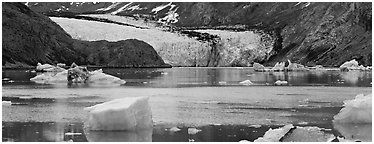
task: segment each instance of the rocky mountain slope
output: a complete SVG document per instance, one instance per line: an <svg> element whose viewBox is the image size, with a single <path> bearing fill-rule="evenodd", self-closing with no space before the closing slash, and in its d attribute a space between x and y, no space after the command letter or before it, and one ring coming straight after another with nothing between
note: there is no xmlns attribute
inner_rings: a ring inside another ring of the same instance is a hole
<svg viewBox="0 0 374 144"><path fill-rule="evenodd" d="M51 3L27 3L29 7L39 12L49 15L59 16L77 14L95 14L102 13L139 18L145 21L156 21L180 29L186 30L207 28L225 30L243 31L252 30L260 30L272 35L274 42L270 58L261 60L261 62L272 66L276 61L284 61L288 59L306 65L314 65L319 64L327 66L337 66L348 60L357 59L361 65L371 65L372 46L371 41L371 3L359 3L353 2L347 3L337 2L325 3L317 2L313 3L305 2L270 3L252 2L245 3L241 2L209 3L210 2L184 3L148 3L136 2L134 3L125 2L121 3L53 3L54 7L50 7Z"/></svg>
<svg viewBox="0 0 374 144"><path fill-rule="evenodd" d="M58 25L45 16L29 9L28 7L21 3L3 3L2 15L3 17L3 26L2 30L3 34L2 53L3 67L21 67L34 66L39 62L53 64L55 61L65 63L69 65L73 62L84 65L89 64L93 64L99 66L124 67L152 67L167 66L151 46L142 41L136 40L128 40L116 42L100 41L92 42L75 40Z"/></svg>

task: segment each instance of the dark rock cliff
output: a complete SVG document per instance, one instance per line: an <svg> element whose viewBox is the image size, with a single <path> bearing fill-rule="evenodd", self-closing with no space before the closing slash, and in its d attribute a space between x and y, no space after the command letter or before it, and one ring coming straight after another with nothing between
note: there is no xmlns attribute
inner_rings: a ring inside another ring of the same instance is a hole
<svg viewBox="0 0 374 144"><path fill-rule="evenodd" d="M45 16L32 11L22 3L3 3L2 12L2 27L2 62L3 66L10 66L16 64L35 65L39 62L44 63L52 63L56 61L68 63L76 62L80 63L82 60L80 54L73 49L73 41L70 36L60 27Z"/></svg>
<svg viewBox="0 0 374 144"><path fill-rule="evenodd" d="M94 42L76 40L74 45L78 50L82 52L87 61L87 64L99 66L112 67L169 67L170 65L164 63L162 59L153 48L153 47L146 43L142 41L134 39L129 39L116 42L109 42L104 40L98 41L92 41Z"/></svg>
<svg viewBox="0 0 374 144"><path fill-rule="evenodd" d="M90 64L103 66L118 67L168 67L156 52L153 47L142 41L136 40L128 40L116 42L98 41L91 42L85 41L75 40L58 25L45 16L34 12L22 3L3 3L2 16L3 16L2 41L2 67L22 67L35 66L38 62L43 63L54 63L55 61L70 64L74 62L81 65Z"/></svg>

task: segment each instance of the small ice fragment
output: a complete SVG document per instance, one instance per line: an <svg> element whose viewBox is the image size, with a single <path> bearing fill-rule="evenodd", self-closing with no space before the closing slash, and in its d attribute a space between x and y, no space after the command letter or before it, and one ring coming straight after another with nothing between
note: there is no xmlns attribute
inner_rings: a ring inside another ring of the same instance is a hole
<svg viewBox="0 0 374 144"><path fill-rule="evenodd" d="M174 132L176 132L182 130L176 127L173 127L169 129L169 131Z"/></svg>
<svg viewBox="0 0 374 144"><path fill-rule="evenodd" d="M1 80L6 81L11 80L8 78L4 78Z"/></svg>
<svg viewBox="0 0 374 144"><path fill-rule="evenodd" d="M250 80L246 80L241 82L240 83L240 84L245 85L253 85L253 84Z"/></svg>
<svg viewBox="0 0 374 144"><path fill-rule="evenodd" d="M214 123L216 124L212 124L215 126L221 126L223 124Z"/></svg>
<svg viewBox="0 0 374 144"><path fill-rule="evenodd" d="M298 111L296 109L291 109L290 111L294 112Z"/></svg>
<svg viewBox="0 0 374 144"><path fill-rule="evenodd" d="M245 140L241 140L238 142L249 142L251 141Z"/></svg>
<svg viewBox="0 0 374 144"><path fill-rule="evenodd" d="M160 74L164 75L168 75L168 73L167 72L163 72Z"/></svg>
<svg viewBox="0 0 374 144"><path fill-rule="evenodd" d="M194 142L196 140L192 139L188 139L190 143L191 142Z"/></svg>
<svg viewBox="0 0 374 144"><path fill-rule="evenodd" d="M194 135L195 134L201 131L202 131L202 130L194 128L188 128L188 134Z"/></svg>
<svg viewBox="0 0 374 144"><path fill-rule="evenodd" d="M12 83L15 81L11 80L7 82Z"/></svg>
<svg viewBox="0 0 374 144"><path fill-rule="evenodd" d="M291 124L289 124L277 129L271 129L271 128L265 133L263 137L260 137L253 142L279 142L281 138L285 136L286 134L290 132L290 130L294 128L295 127Z"/></svg>
<svg viewBox="0 0 374 144"><path fill-rule="evenodd" d="M221 81L217 83L221 84L226 84L228 82L223 81Z"/></svg>
<svg viewBox="0 0 374 144"><path fill-rule="evenodd" d="M2 101L2 105L4 106L8 106L12 104L11 101Z"/></svg>
<svg viewBox="0 0 374 144"><path fill-rule="evenodd" d="M143 82L143 84L147 84L149 82Z"/></svg>
<svg viewBox="0 0 374 144"><path fill-rule="evenodd" d="M300 122L297 124L302 125L307 125L309 123L307 122Z"/></svg>
<svg viewBox="0 0 374 144"><path fill-rule="evenodd" d="M36 73L36 71L34 70L32 70L31 73Z"/></svg>
<svg viewBox="0 0 374 144"><path fill-rule="evenodd" d="M20 99L32 99L32 97L24 96L20 97L18 98Z"/></svg>
<svg viewBox="0 0 374 144"><path fill-rule="evenodd" d="M286 81L277 80L274 84L277 85L287 85L289 83Z"/></svg>
<svg viewBox="0 0 374 144"><path fill-rule="evenodd" d="M75 133L69 132L64 134L67 136L78 135L82 135L82 133Z"/></svg>
<svg viewBox="0 0 374 144"><path fill-rule="evenodd" d="M251 125L247 127L260 128L261 126L262 125L255 124L256 125Z"/></svg>

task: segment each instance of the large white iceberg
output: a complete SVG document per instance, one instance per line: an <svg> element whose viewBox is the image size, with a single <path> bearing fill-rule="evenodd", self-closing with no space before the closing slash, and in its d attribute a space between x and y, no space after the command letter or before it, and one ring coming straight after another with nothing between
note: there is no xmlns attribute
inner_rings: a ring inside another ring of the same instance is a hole
<svg viewBox="0 0 374 144"><path fill-rule="evenodd" d="M372 94L365 95L361 94L356 96L354 100L348 100L344 101L344 106L337 115L334 116L334 123L372 123Z"/></svg>
<svg viewBox="0 0 374 144"><path fill-rule="evenodd" d="M152 128L153 126L151 109L149 103L148 104L149 97L130 97L126 98L118 99L88 107L83 109L89 113L88 120L85 124L87 129L92 130L118 131L120 130L127 131L132 131Z"/></svg>
<svg viewBox="0 0 374 144"><path fill-rule="evenodd" d="M370 70L372 68L366 68L362 65L358 65L360 64L354 59L350 61L348 61L344 63L338 68L341 68L339 69L343 71L356 70L364 70L362 71L366 70Z"/></svg>
<svg viewBox="0 0 374 144"><path fill-rule="evenodd" d="M63 71L56 74L50 73L44 73L36 76L30 79L32 81L43 84L58 83L66 83L68 82L67 77L68 73L68 69ZM118 84L123 84L127 82L123 80L117 77L116 77L103 73L102 69L97 70L92 72L89 72L89 77L87 81L89 83L107 84L111 83Z"/></svg>

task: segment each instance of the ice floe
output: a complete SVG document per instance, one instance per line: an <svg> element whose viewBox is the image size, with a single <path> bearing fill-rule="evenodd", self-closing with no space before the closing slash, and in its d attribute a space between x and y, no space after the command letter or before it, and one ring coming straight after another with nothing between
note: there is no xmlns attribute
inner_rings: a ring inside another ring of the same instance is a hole
<svg viewBox="0 0 374 144"><path fill-rule="evenodd" d="M128 98L117 99L107 102L88 107L83 109L89 113L87 122L85 123L86 127L90 130L99 130L112 131L119 130L132 131L152 128L153 126L151 109L149 103L148 104L149 97L126 97Z"/></svg>
<svg viewBox="0 0 374 144"><path fill-rule="evenodd" d="M287 134L290 130L294 128L295 127L291 124L289 124L277 129L271 129L271 128L265 133L263 137L260 137L253 142L279 142L283 136Z"/></svg>
<svg viewBox="0 0 374 144"><path fill-rule="evenodd" d="M202 130L195 128L188 128L188 134L193 135L198 133L198 132L202 131Z"/></svg>
<svg viewBox="0 0 374 144"><path fill-rule="evenodd" d="M286 81L277 80L274 84L277 85L287 85L289 83Z"/></svg>

